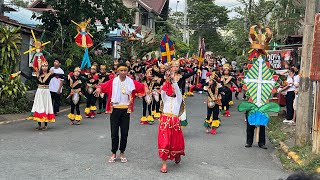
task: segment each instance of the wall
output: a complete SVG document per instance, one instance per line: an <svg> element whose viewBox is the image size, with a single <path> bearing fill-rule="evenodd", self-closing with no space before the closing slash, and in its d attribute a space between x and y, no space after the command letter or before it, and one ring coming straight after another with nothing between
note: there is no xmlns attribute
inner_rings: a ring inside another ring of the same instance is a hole
<svg viewBox="0 0 320 180"><path fill-rule="evenodd" d="M28 50L29 50L30 46L27 44L30 44L30 35L22 32L21 34L22 38L21 52L21 56L19 66L19 70L23 71L26 75L27 74L31 75L32 70L31 69L29 66L29 54L24 54L22 53ZM24 82L27 80L22 76L21 77L21 81Z"/></svg>

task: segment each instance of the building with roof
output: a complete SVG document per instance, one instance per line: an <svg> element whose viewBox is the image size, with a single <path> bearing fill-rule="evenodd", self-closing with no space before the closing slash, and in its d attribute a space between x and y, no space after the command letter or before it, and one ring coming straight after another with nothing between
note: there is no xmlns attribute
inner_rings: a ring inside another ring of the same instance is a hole
<svg viewBox="0 0 320 180"><path fill-rule="evenodd" d="M0 1L0 7L3 2L2 7L2 11L0 14L0 24L5 25L16 27L20 27L21 29L21 35L22 39L21 48L20 50L21 54L19 66L19 69L27 73L30 72L31 74L31 69L28 67L32 67L32 61L31 63L32 57L33 56L31 53L27 54L23 54L23 51L24 52L31 48L31 44L33 43L33 39L31 33L31 28L35 33L39 35L43 30L37 27L42 24L41 23L40 21L32 18L34 12L25 8L17 6L13 4L9 0L5 0L2 2ZM35 17L36 16L40 14L35 13Z"/></svg>

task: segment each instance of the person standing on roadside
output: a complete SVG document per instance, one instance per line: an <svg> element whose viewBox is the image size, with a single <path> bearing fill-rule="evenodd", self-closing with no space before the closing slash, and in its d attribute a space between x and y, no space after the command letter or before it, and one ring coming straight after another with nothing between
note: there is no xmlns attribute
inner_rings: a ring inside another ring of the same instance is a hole
<svg viewBox="0 0 320 180"><path fill-rule="evenodd" d="M60 106L61 96L63 85L63 81L65 80L59 77L61 76L54 76L56 77L52 78L49 84L49 89L50 91L53 104L54 115L55 114L56 116L59 111ZM55 59L54 62L54 67L51 67L50 71L51 71L56 74L64 74L64 72L60 67L60 61L57 59Z"/></svg>

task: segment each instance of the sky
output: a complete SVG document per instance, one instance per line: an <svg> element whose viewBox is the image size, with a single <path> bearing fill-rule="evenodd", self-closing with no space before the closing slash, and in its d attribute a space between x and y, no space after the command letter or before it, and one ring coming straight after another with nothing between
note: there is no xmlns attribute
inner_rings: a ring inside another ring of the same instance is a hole
<svg viewBox="0 0 320 180"><path fill-rule="evenodd" d="M242 5L236 0L215 0L215 4L219 5L220 6L226 6L230 11L233 8ZM185 5L186 0L179 0L179 4L178 2L177 4L177 0L169 0L169 4L170 8L174 11L178 10L176 11L184 11ZM235 12L230 12L229 15L230 19L231 18L237 15L236 14ZM178 4L178 6L176 5Z"/></svg>

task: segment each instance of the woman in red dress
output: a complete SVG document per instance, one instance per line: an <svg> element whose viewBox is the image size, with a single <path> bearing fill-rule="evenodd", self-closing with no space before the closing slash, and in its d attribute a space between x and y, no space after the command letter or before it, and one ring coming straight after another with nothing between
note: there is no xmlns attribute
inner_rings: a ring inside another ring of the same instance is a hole
<svg viewBox="0 0 320 180"><path fill-rule="evenodd" d="M166 74L167 80L164 84L161 90L161 95L163 102L163 108L162 113L160 117L160 123L158 129L158 148L159 156L162 160L162 168L159 170L163 173L167 173L167 165L166 160L175 160L176 164L180 163L181 159L181 155L185 155L184 150L184 139L180 124L179 113L180 115L180 108L182 103L183 98L177 83L179 80L177 76L175 77L173 73L167 71Z"/></svg>

